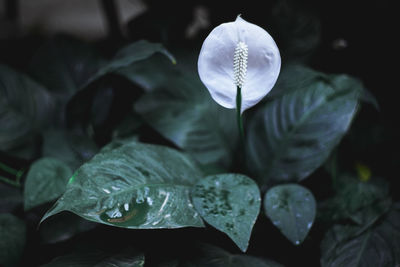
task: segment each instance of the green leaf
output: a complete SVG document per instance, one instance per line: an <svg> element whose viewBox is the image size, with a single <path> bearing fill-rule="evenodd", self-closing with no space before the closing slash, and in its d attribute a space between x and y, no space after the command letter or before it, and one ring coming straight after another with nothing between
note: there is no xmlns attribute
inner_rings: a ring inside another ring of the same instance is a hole
<svg viewBox="0 0 400 267"><path fill-rule="evenodd" d="M187 267L283 267L282 265L268 259L262 259L257 257L240 254L232 254L217 247L209 245L204 245L200 247L200 254L197 259L186 262L178 266Z"/></svg>
<svg viewBox="0 0 400 267"><path fill-rule="evenodd" d="M279 228L280 230L293 244L298 245L302 243L311 228L315 218L316 212L316 202L314 197L309 190L299 185L293 184L286 184L284 185L280 185L273 187L267 191L264 201L264 208L267 215L275 226Z"/></svg>
<svg viewBox="0 0 400 267"><path fill-rule="evenodd" d="M81 166L70 180L65 193L56 203L52 209L47 212L42 221L48 217L63 211L70 211L88 220L109 225L135 229L172 228L187 227L187 226L202 227L203 223L190 201L190 188L201 178L201 173L191 159L182 153L166 147L136 143L112 143L101 151L88 162Z"/></svg>
<svg viewBox="0 0 400 267"><path fill-rule="evenodd" d="M107 64L98 70L98 72L92 77L88 83L90 83L107 74L120 71L134 63L145 59L150 57L156 53L160 53L164 55L171 60L174 64L176 63L174 57L160 44L156 43L152 43L144 40L141 40L126 46L119 50L111 61Z"/></svg>
<svg viewBox="0 0 400 267"><path fill-rule="evenodd" d="M0 265L5 267L10 266L16 266L24 249L26 238L26 227L24 222L14 216L10 214L0 214Z"/></svg>
<svg viewBox="0 0 400 267"><path fill-rule="evenodd" d="M20 148L29 149L33 135L36 133L51 120L53 105L53 100L43 87L26 76L17 72L6 66L0 65L0 151L12 151Z"/></svg>
<svg viewBox="0 0 400 267"><path fill-rule="evenodd" d="M202 164L221 163L227 166L231 163L238 137L238 133L236 124L235 111L223 108L214 102L201 82L197 73L189 70L182 71L178 68L172 73L171 68L164 63L164 65L159 64L156 68L165 75L163 82L154 82L157 87L152 91L146 94L137 101L135 105L135 109L151 127L158 131L162 136L171 141L177 146L190 153ZM141 76L137 79L143 84L149 86L153 85L151 72L147 78L141 72ZM153 71L150 67L148 71Z"/></svg>
<svg viewBox="0 0 400 267"><path fill-rule="evenodd" d="M317 80L310 86L297 90L292 91L272 101L266 103L264 107L258 110L250 122L247 132L247 164L249 169L257 175L264 184L278 182L299 181L307 177L325 161L347 131L356 112L359 94L359 88L349 88L351 78L342 75L332 77L329 81Z"/></svg>
<svg viewBox="0 0 400 267"><path fill-rule="evenodd" d="M258 216L260 210L261 202L260 192L256 183L250 178L246 176L238 174L219 174L205 177L196 184L192 193L192 200L195 207L205 221L219 230L227 234L238 246L244 253L247 249L253 226Z"/></svg>
<svg viewBox="0 0 400 267"><path fill-rule="evenodd" d="M43 158L34 162L31 166L26 179L24 189L24 209L27 210L40 205L54 200L64 193L68 181L72 174L71 168L61 161L53 158Z"/></svg>
<svg viewBox="0 0 400 267"><path fill-rule="evenodd" d="M362 267L367 266L381 267L386 266L397 266L400 262L400 206L398 203L389 214L384 219L381 223L367 231L363 232L357 230L361 227L353 226L349 226L335 225L332 229L328 231L321 245L321 250L322 254L321 263L322 267L335 266L358 266Z"/></svg>
<svg viewBox="0 0 400 267"><path fill-rule="evenodd" d="M95 267L143 267L145 262L144 255L136 252L132 249L127 249L117 254L111 254L96 250L77 252L67 255L59 257L55 259L51 262L41 266L46 267L62 267L69 266L90 267L94 266Z"/></svg>

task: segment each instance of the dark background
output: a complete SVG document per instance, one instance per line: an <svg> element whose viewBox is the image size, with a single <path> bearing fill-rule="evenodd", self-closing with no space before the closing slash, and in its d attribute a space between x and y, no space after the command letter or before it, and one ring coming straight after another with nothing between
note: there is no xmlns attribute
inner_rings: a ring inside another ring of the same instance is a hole
<svg viewBox="0 0 400 267"><path fill-rule="evenodd" d="M395 57L395 45L393 36L397 34L395 8L389 0L356 1L341 0L337 1L239 1L165 1L145 0L146 10L131 20L126 26L127 31L122 32L114 1L99 1L99 6L107 28L107 35L90 41L94 43L104 55L110 55L123 44L140 39L161 42L171 50L184 49L198 54L202 42L211 29L224 22L233 21L239 13L243 18L264 28L272 35L281 51L283 67L287 62L298 61L318 70L328 73L344 73L357 77L376 98L379 105L379 112L371 105L364 105L349 134L343 141L341 147L345 147L342 159L343 163L353 164L355 158L369 166L375 175L387 178L393 186L397 178L399 158L398 99L398 86L395 80L398 76L398 63ZM23 266L34 266L48 261L55 255L60 255L72 248L77 241L89 239L110 248L116 244L120 247L134 243L155 253L154 259L161 254L173 258L175 254L185 254L189 257L191 249L190 240L195 239L220 245L238 254L232 242L221 233L211 228L200 232L195 229L140 231L116 229L110 232L108 227L100 225L98 231L77 237L60 245L44 245L28 244L23 262ZM280 234L264 216L259 217L249 249L250 254L269 257L288 266L319 266L319 244L322 237L317 226L313 228L311 234L315 239L296 248ZM5 11L1 20L0 63L5 64L24 71L37 48L50 36L40 31L18 34L19 11L17 1L2 1ZM193 10L199 6L204 7L207 12L210 26L198 32L194 38L189 39L185 37L185 30L193 20ZM321 182L318 171L305 182L315 193ZM32 239L36 233L29 233ZM178 244L169 248L171 243ZM392 194L399 200L398 194Z"/></svg>

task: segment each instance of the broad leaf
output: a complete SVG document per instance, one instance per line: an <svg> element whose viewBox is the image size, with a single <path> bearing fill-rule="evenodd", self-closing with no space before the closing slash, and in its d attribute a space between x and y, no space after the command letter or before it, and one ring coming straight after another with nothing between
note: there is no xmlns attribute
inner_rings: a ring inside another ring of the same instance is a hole
<svg viewBox="0 0 400 267"><path fill-rule="evenodd" d="M201 227L203 223L190 201L190 188L200 179L201 174L193 161L185 155L181 153L166 147L143 144L135 143L112 143L105 148L88 162L81 166L70 180L65 193L47 213L42 220L61 211L70 211L86 219L105 224L127 228L140 229L163 228L174 228L190 226Z"/></svg>
<svg viewBox="0 0 400 267"><path fill-rule="evenodd" d="M24 222L14 216L10 214L0 214L0 265L5 267L12 266L16 266L24 249L26 237L26 227Z"/></svg>
<svg viewBox="0 0 400 267"><path fill-rule="evenodd" d="M51 120L53 105L51 96L47 93L43 87L26 76L15 71L5 66L0 65L0 150L5 151L11 151L26 146L32 140L32 136L36 133Z"/></svg>
<svg viewBox="0 0 400 267"><path fill-rule="evenodd" d="M24 208L27 210L45 203L55 200L64 193L68 181L72 174L71 168L61 161L53 158L43 158L34 162L31 166L26 179L24 189Z"/></svg>
<svg viewBox="0 0 400 267"><path fill-rule="evenodd" d="M321 165L328 157L333 148L337 145L348 129L357 109L360 88L348 88L349 84L347 76L333 76L329 81L315 81L312 85L286 94L265 104L265 106L258 110L250 122L247 132L247 164L249 169L260 177L263 183L268 183L294 181L299 181L305 178Z"/></svg>
<svg viewBox="0 0 400 267"><path fill-rule="evenodd" d="M77 252L67 255L59 257L55 259L49 263L41 266L46 267L61 267L68 266L91 267L108 267L143 267L145 262L144 255L136 252L132 249L127 249L117 254L112 254L96 250Z"/></svg>
<svg viewBox="0 0 400 267"><path fill-rule="evenodd" d="M273 187L267 191L264 201L264 208L267 215L275 226L279 228L280 230L293 244L298 245L302 243L311 228L315 218L316 212L316 202L311 192L307 189L299 185L293 184L286 184Z"/></svg>
<svg viewBox="0 0 400 267"><path fill-rule="evenodd" d="M246 251L247 249L253 226L258 216L260 210L261 202L260 192L256 183L250 178L246 176L238 174L219 174L205 177L196 184L192 193L193 204L204 220L219 230L227 234L238 246L242 251Z"/></svg>
<svg viewBox="0 0 400 267"><path fill-rule="evenodd" d="M376 267L393 266L397 266L400 262L400 207L398 204L384 219L381 223L371 229L360 234L359 227L355 226L346 226L336 225L327 233L321 245L321 250L322 254L321 263L322 267L335 266L357 266L361 267L372 266Z"/></svg>
<svg viewBox="0 0 400 267"><path fill-rule="evenodd" d="M149 86L154 85L159 86L139 99L135 105L135 110L141 115L145 121L162 135L179 147L190 153L199 161L203 164L207 164L219 162L228 165L231 163L238 135L234 110L224 109L214 102L201 82L196 72L176 70L172 72L169 67L164 64L163 68L157 67L165 76L163 82L152 82L152 74L147 77L148 83L146 83L146 78L142 72L138 79L140 83ZM134 79L136 75L132 74L131 78Z"/></svg>
<svg viewBox="0 0 400 267"><path fill-rule="evenodd" d="M156 53L160 53L164 55L172 61L172 63L175 63L175 59L162 45L157 43L153 43L143 40L141 40L126 46L119 50L116 55L112 58L110 62L98 70L98 72L90 79L89 83L97 79L106 74L120 71L134 63L148 58Z"/></svg>

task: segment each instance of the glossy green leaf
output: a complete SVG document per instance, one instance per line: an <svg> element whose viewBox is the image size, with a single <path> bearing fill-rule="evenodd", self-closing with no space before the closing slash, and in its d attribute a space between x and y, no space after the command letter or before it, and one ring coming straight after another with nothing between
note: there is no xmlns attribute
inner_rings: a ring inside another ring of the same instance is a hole
<svg viewBox="0 0 400 267"><path fill-rule="evenodd" d="M24 222L14 216L10 214L0 214L0 265L5 267L12 266L16 266L24 249L26 238L26 227Z"/></svg>
<svg viewBox="0 0 400 267"><path fill-rule="evenodd" d="M261 202L260 192L256 183L250 178L246 176L238 174L220 174L205 177L196 184L192 193L192 200L195 207L205 221L219 230L227 234L238 246L242 251L246 251L247 249L253 226L258 216L260 210Z"/></svg>
<svg viewBox="0 0 400 267"><path fill-rule="evenodd" d="M91 82L97 79L106 74L120 71L124 68L128 67L132 64L150 57L156 53L160 53L164 55L172 61L172 63L176 63L174 57L160 44L156 43L152 43L144 40L141 40L126 46L119 50L109 63L99 69L97 73L91 78L89 82Z"/></svg>
<svg viewBox="0 0 400 267"><path fill-rule="evenodd" d="M135 105L135 109L149 125L159 132L164 137L173 142L177 146L190 153L202 164L209 164L218 162L228 166L231 163L238 136L235 114L235 111L223 108L214 102L201 82L197 73L190 69L183 71L178 68L174 72L170 71L171 67L164 64L163 68L157 67L165 76L163 82L155 84L161 87L156 87L153 91L146 94L137 101ZM142 72L139 81L143 84L147 86L152 86L152 75L145 77Z"/></svg>
<svg viewBox="0 0 400 267"><path fill-rule="evenodd" d="M178 151L166 147L136 143L117 143L108 145L88 162L81 166L70 180L65 193L56 203L52 209L47 212L42 221L48 217L63 211L70 211L86 219L105 224L127 228L138 229L167 228L175 228L191 226L199 227L203 226L202 220L190 202L190 188L201 178L201 173L191 159Z"/></svg>
<svg viewBox="0 0 400 267"><path fill-rule="evenodd" d="M321 245L321 250L322 254L321 263L322 267L339 266L379 267L390 266L397 266L400 262L400 205L397 204L391 212L386 216L382 222L367 231L360 233L358 226L349 226L335 225L332 229L328 231Z"/></svg>
<svg viewBox="0 0 400 267"><path fill-rule="evenodd" d="M290 92L265 104L265 106L258 110L250 122L247 132L247 167L258 176L263 183L267 183L294 181L299 181L307 177L325 161L334 147L338 144L347 131L356 112L360 90L356 88L347 87L352 84L346 75L333 76L329 81L322 80L316 81L310 86Z"/></svg>
<svg viewBox="0 0 400 267"><path fill-rule="evenodd" d="M45 267L64 267L66 266L83 267L144 267L145 259L144 255L136 252L132 249L127 249L117 254L112 254L96 250L93 250L78 252L56 258L56 259L47 264L41 266Z"/></svg>
<svg viewBox="0 0 400 267"><path fill-rule="evenodd" d="M309 190L299 185L293 184L286 184L273 187L267 191L264 200L264 207L266 214L272 222L293 244L298 245L303 242L313 224L316 213L316 202L314 197Z"/></svg>
<svg viewBox="0 0 400 267"><path fill-rule="evenodd" d="M24 208L27 210L45 203L55 200L64 193L68 181L72 174L71 168L61 161L53 158L43 158L34 162L31 166L26 179L24 189Z"/></svg>
<svg viewBox="0 0 400 267"><path fill-rule="evenodd" d="M28 145L32 139L33 135L51 120L53 105L52 98L42 86L23 74L18 73L6 66L0 65L0 151L12 151L19 148L29 149Z"/></svg>

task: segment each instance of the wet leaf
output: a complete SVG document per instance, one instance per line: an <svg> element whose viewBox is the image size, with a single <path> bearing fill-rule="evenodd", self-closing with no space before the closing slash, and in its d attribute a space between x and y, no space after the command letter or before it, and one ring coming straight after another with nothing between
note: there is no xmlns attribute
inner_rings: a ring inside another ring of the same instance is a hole
<svg viewBox="0 0 400 267"><path fill-rule="evenodd" d="M86 219L96 222L120 227L136 229L169 228L175 228L191 226L199 227L203 226L202 220L190 202L190 188L201 178L201 173L191 159L182 153L166 147L136 143L122 143L116 142L107 146L88 162L81 166L70 180L65 193L47 213L41 220L63 211L70 211Z"/></svg>
<svg viewBox="0 0 400 267"><path fill-rule="evenodd" d="M43 158L34 162L31 166L26 179L24 189L24 209L27 210L45 203L55 200L64 193L68 181L72 174L71 168L61 161L53 158Z"/></svg>
<svg viewBox="0 0 400 267"><path fill-rule="evenodd" d="M0 214L0 265L5 267L12 266L16 266L24 249L26 238L26 228L25 223L11 214Z"/></svg>
<svg viewBox="0 0 400 267"><path fill-rule="evenodd" d="M316 212L316 202L314 197L309 190L299 185L293 184L286 184L273 187L267 191L264 201L264 207L266 214L272 222L293 244L298 245L302 243L311 228L315 218Z"/></svg>
<svg viewBox="0 0 400 267"><path fill-rule="evenodd" d="M258 216L260 210L261 202L260 192L256 183L250 178L246 176L238 174L220 174L205 177L196 184L192 193L192 200L195 207L205 221L219 230L227 234L238 246L242 251L246 251L247 249L253 226Z"/></svg>
<svg viewBox="0 0 400 267"><path fill-rule="evenodd" d="M262 183L267 184L279 182L299 181L307 177L327 159L333 149L340 141L347 131L356 112L360 90L351 86L350 78L343 75L334 76L329 80L317 80L309 86L292 91L266 103L264 107L258 110L250 122L247 132L247 167L258 176Z"/></svg>

